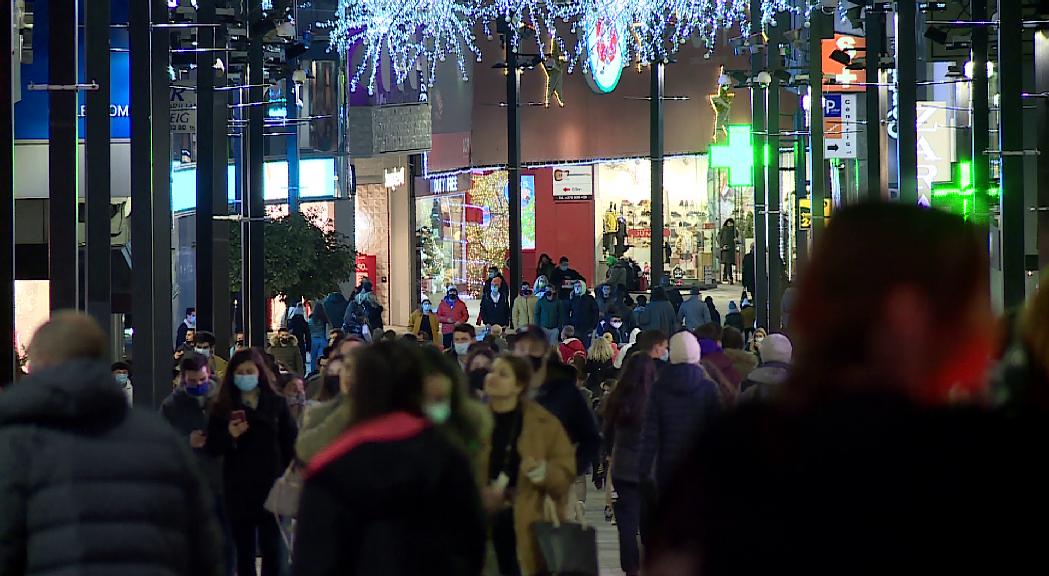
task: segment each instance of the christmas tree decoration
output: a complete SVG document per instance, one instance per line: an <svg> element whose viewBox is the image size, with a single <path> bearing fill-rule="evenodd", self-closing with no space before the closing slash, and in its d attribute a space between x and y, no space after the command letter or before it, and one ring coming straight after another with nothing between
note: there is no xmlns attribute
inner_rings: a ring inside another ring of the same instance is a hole
<svg viewBox="0 0 1049 576"><path fill-rule="evenodd" d="M432 86L436 73L437 63L445 60L449 55L455 58L462 78L467 80L465 59L468 53L479 60L481 56L472 30L478 11L477 0L340 0L335 18L329 22L331 49L344 54L359 42L364 48L363 60L351 80L351 89L355 92L365 71L370 73L367 83L369 94L373 93L376 79L383 57L388 58L396 81L400 83L416 70L421 59L428 63L428 82Z"/></svg>
<svg viewBox="0 0 1049 576"><path fill-rule="evenodd" d="M506 262L509 243L509 206L506 194L508 175L504 170L487 174L474 176L469 198L470 205L483 213L479 221L468 219L465 224L466 238L469 248L469 260L467 266L467 292L471 294L481 294L487 275L488 267L493 265L502 268Z"/></svg>

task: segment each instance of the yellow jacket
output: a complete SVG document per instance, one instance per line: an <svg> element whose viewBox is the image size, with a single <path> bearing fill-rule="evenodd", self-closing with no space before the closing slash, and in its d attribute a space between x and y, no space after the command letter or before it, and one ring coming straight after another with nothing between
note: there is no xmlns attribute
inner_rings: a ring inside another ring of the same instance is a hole
<svg viewBox="0 0 1049 576"><path fill-rule="evenodd" d="M439 347L442 345L440 326L437 319L436 312L431 312L428 316L433 343ZM421 329L423 314L421 310L417 309L410 316L409 322L410 326L411 334L418 335Z"/></svg>
<svg viewBox="0 0 1049 576"><path fill-rule="evenodd" d="M535 306L539 298L534 295L524 296L518 295L514 302L512 310L512 324L515 329L519 329L530 325L535 324Z"/></svg>

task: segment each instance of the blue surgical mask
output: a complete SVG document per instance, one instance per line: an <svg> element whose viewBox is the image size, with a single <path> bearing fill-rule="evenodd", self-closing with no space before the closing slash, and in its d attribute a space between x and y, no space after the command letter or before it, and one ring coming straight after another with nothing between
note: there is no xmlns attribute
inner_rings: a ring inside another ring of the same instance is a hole
<svg viewBox="0 0 1049 576"><path fill-rule="evenodd" d="M444 401L428 404L423 407L424 414L435 424L443 424L449 420L451 415L451 403L448 399Z"/></svg>
<svg viewBox="0 0 1049 576"><path fill-rule="evenodd" d="M126 386L129 381L129 374L119 373L121 374L114 374L114 378L117 384L121 386Z"/></svg>
<svg viewBox="0 0 1049 576"><path fill-rule="evenodd" d="M195 397L204 397L209 393L210 389L210 385L207 381L195 386L185 385L185 389L188 395Z"/></svg>
<svg viewBox="0 0 1049 576"><path fill-rule="evenodd" d="M427 302L423 303L421 308L424 314L428 314L432 312L432 307L431 303Z"/></svg>
<svg viewBox="0 0 1049 576"><path fill-rule="evenodd" d="M258 374L234 374L234 385L240 390L244 392L249 392L256 389L258 386Z"/></svg>
<svg viewBox="0 0 1049 576"><path fill-rule="evenodd" d="M569 265L566 263L561 263L560 265L560 269L563 271L567 271L569 269Z"/></svg>
<svg viewBox="0 0 1049 576"><path fill-rule="evenodd" d="M668 362L670 357L670 355L669 350L665 350L662 354L660 358L663 362Z"/></svg>
<svg viewBox="0 0 1049 576"><path fill-rule="evenodd" d="M470 344L468 341L463 343L455 343L453 344L455 352L458 356L462 356L467 355Z"/></svg>

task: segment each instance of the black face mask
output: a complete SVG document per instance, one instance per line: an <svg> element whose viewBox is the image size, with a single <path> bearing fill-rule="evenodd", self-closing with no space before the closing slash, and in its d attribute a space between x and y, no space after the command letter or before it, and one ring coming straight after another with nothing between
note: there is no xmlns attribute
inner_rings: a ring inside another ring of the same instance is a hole
<svg viewBox="0 0 1049 576"><path fill-rule="evenodd" d="M539 371L542 367L543 361L543 357L531 357L530 355L529 359L532 365L534 371Z"/></svg>
<svg viewBox="0 0 1049 576"><path fill-rule="evenodd" d="M324 376L324 388L329 391L330 394L335 394L339 392L340 388L340 379L339 375L333 375L329 374Z"/></svg>

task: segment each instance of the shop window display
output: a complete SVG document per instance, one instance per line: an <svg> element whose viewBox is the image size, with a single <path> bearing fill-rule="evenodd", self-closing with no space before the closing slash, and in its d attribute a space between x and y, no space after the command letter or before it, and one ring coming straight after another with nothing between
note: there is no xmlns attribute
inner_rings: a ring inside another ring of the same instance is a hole
<svg viewBox="0 0 1049 576"><path fill-rule="evenodd" d="M447 287L451 285L460 286L466 282L466 268L467 264L465 236L465 194L449 195L420 198L416 200L416 233L421 289L425 295L443 294Z"/></svg>

